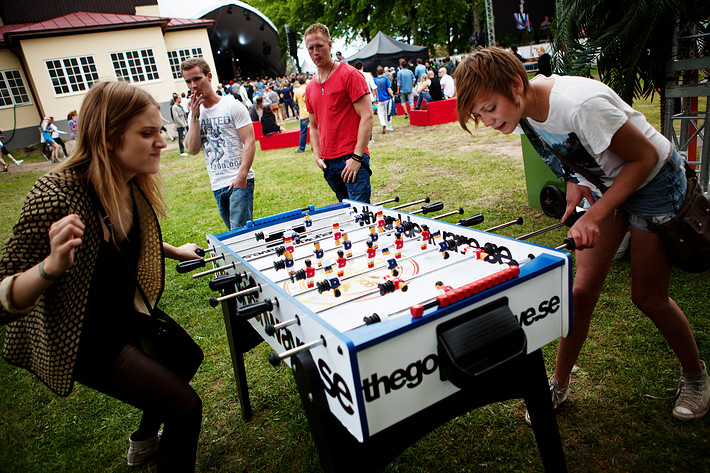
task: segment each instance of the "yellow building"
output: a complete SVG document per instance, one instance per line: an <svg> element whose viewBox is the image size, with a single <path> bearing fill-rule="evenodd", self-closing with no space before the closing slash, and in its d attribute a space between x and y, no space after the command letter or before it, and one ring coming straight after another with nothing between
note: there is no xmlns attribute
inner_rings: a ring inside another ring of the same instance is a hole
<svg viewBox="0 0 710 473"><path fill-rule="evenodd" d="M136 14L76 12L34 23L0 23L0 127L4 130L6 147L12 150L39 142L39 125L43 116L53 116L59 128L68 132L67 115L71 110L79 110L85 94L93 83L100 80L123 80L145 89L161 104L163 116L169 119L169 104L174 92L180 93L188 91L178 68L184 59L201 56L215 69L207 28L215 21L202 19L180 19L160 17L157 4L133 7ZM30 8L33 2L23 2ZM214 88L218 84L215 73Z"/></svg>

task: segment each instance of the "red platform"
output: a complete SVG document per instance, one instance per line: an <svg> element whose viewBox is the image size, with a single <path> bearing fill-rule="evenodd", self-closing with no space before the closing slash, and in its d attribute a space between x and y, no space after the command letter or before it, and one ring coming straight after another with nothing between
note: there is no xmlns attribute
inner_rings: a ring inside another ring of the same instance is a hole
<svg viewBox="0 0 710 473"><path fill-rule="evenodd" d="M410 124L420 126L429 126L458 121L456 110L457 104L457 100L454 96L454 98L437 101L427 102L427 110L412 110L410 113Z"/></svg>
<svg viewBox="0 0 710 473"><path fill-rule="evenodd" d="M429 117L430 125L434 125L458 121L458 117L456 112L457 100L454 96L454 98L430 102L428 105Z"/></svg>
<svg viewBox="0 0 710 473"><path fill-rule="evenodd" d="M428 110L411 110L410 113L410 124L418 126L429 126L430 124L429 114Z"/></svg>
<svg viewBox="0 0 710 473"><path fill-rule="evenodd" d="M252 123L254 130L255 139L258 141L263 137L262 126L262 125L260 121L252 121Z"/></svg>
<svg viewBox="0 0 710 473"><path fill-rule="evenodd" d="M279 149L299 146L300 136L300 129L296 129L267 136L262 136L259 140L260 145L262 150ZM307 143L310 142L310 134L308 129L307 134Z"/></svg>

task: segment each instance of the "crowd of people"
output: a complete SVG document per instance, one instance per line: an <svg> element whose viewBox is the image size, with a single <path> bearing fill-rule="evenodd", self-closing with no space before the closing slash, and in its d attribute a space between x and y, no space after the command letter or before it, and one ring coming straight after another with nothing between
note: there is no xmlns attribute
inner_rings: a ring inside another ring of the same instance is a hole
<svg viewBox="0 0 710 473"><path fill-rule="evenodd" d="M280 132L283 120L300 119L301 139L296 152L304 152L309 129L314 162L339 201L345 198L370 203L372 159L369 148L376 109L383 134L391 130L396 98L409 111L455 95L460 123L465 130L471 120L505 133L524 132L547 163L568 183L565 221L579 204L589 209L568 231L576 247L572 332L560 342L555 370L548 384L555 409L569 398L572 370L589 330L591 318L615 253L626 232L631 231L632 301L659 329L681 364L680 394L671 414L680 421L704 417L710 404L710 381L688 322L679 306L668 296L672 266L656 234L648 231L647 220L662 223L677 214L686 190L681 158L668 141L604 84L587 78L539 75L530 82L522 63L512 52L492 47L474 52L458 64L400 60L397 68L378 66L374 77L333 52L328 27L315 23L304 32L305 46L317 69L313 76L296 74L273 79L232 80L214 90L210 65L202 58L187 59L180 67L189 92L173 96L170 110L182 157L202 152L218 211L229 231L243 227L253 217L255 136L252 122L261 121L264 134ZM69 396L76 381L133 405L144 413L139 426L129 437L128 464L139 465L157 452L158 471L194 471L202 408L201 399L186 380L144 352L140 342L151 307L162 295L164 257L182 260L197 258L197 246L189 242L177 247L161 240L158 220L166 211L158 180L161 151L166 147L159 105L147 92L124 82L99 81L92 86L80 109L68 115L75 151L33 186L0 260L0 323L7 324L4 355L9 362L32 371L56 394ZM39 127L52 161L57 161L64 146L51 116L45 118ZM569 170L549 149L571 150L567 158L592 172L609 187L605 193L580 173ZM135 301L136 290L146 293L146 305Z"/></svg>

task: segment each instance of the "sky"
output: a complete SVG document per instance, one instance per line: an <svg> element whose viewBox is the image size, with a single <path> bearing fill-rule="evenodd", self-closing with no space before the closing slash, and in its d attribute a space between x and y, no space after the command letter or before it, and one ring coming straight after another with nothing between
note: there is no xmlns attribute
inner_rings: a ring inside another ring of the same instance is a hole
<svg viewBox="0 0 710 473"><path fill-rule="evenodd" d="M212 4L216 7L222 5L233 3L227 0L221 0L202 2L197 2L194 0L158 0L158 4L161 16L177 18L194 18L196 14L205 10ZM341 51L346 58L354 54L367 44L363 41L353 42L347 44L341 39L333 38L333 54L337 51ZM303 70L312 72L316 70L315 66L310 59L306 50L303 44L299 44L298 55L301 66ZM278 34L285 34L283 31Z"/></svg>

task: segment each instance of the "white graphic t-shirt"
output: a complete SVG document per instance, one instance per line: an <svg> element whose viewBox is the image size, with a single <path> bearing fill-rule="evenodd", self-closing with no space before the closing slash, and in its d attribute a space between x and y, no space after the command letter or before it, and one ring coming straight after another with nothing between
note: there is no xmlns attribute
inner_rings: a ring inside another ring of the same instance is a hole
<svg viewBox="0 0 710 473"><path fill-rule="evenodd" d="M243 146L237 130L246 126L252 126L251 118L247 109L240 101L234 99L230 94L222 97L216 105L210 108L200 107L200 117L199 124L205 162L213 191L227 187L234 181L241 165ZM254 178L254 171L250 169L246 178Z"/></svg>

